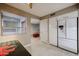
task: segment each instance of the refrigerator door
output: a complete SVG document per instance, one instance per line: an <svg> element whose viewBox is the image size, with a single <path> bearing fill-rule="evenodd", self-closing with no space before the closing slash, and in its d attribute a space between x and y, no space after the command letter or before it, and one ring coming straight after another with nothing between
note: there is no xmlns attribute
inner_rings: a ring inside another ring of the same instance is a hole
<svg viewBox="0 0 79 59"><path fill-rule="evenodd" d="M70 50L73 50L73 52L77 53L77 17L72 17L72 18L69 18L66 20L66 26L67 27L66 30L68 31L66 32L66 39L71 42L68 43L69 45L67 46L71 48ZM70 45L69 43L71 43ZM73 50L74 49L74 50Z"/></svg>
<svg viewBox="0 0 79 59"><path fill-rule="evenodd" d="M66 31L67 37L67 39L76 40L77 40L77 17L71 17L73 18L68 18L66 21L66 25L67 29L66 27L67 33Z"/></svg>
<svg viewBox="0 0 79 59"><path fill-rule="evenodd" d="M54 18L49 18L49 43L54 45L57 46L57 22L56 17L52 17Z"/></svg>
<svg viewBox="0 0 79 59"><path fill-rule="evenodd" d="M63 19L59 19L58 22L58 38L66 38L66 30L65 27L66 29L65 21L66 23L65 19L61 18Z"/></svg>

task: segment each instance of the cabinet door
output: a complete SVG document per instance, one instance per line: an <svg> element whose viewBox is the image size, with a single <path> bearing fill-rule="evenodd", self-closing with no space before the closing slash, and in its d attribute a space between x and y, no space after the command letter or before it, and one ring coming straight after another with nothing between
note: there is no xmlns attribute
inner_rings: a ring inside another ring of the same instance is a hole
<svg viewBox="0 0 79 59"><path fill-rule="evenodd" d="M46 42L47 44L48 40L48 19L43 19L45 20L41 20L40 23L40 37L41 41Z"/></svg>
<svg viewBox="0 0 79 59"><path fill-rule="evenodd" d="M49 21L49 43L54 45L57 46L57 21L55 16L54 18L50 18Z"/></svg>

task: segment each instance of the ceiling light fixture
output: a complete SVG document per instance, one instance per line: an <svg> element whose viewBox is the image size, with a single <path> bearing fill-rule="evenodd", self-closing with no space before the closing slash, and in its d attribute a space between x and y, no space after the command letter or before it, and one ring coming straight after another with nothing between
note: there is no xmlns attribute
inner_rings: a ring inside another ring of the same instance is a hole
<svg viewBox="0 0 79 59"><path fill-rule="evenodd" d="M27 3L30 9L32 9L32 3Z"/></svg>

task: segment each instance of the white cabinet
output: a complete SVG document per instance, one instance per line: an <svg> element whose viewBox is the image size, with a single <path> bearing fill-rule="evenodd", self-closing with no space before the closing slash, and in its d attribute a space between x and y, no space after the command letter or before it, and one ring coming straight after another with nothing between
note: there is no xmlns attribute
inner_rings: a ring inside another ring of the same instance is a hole
<svg viewBox="0 0 79 59"><path fill-rule="evenodd" d="M73 52L76 53L78 53L78 49L76 48L78 48L77 44L78 44L77 40L78 42L77 36L78 36L77 32L78 33L77 31L78 27L77 26L77 22L78 12L76 11L72 12L64 14L63 14L59 16L49 18L49 22L48 19L41 20L40 23L40 37L41 41L50 43L51 44L62 48Z"/></svg>
<svg viewBox="0 0 79 59"><path fill-rule="evenodd" d="M40 40L44 42L48 43L48 19L44 19L40 21Z"/></svg>
<svg viewBox="0 0 79 59"><path fill-rule="evenodd" d="M56 17L51 17L53 18L49 18L49 43L54 45L57 46L57 22Z"/></svg>

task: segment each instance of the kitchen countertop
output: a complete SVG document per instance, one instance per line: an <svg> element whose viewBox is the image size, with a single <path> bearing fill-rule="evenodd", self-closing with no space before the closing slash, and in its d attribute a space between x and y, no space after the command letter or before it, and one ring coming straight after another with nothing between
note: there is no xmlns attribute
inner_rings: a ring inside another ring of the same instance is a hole
<svg viewBox="0 0 79 59"><path fill-rule="evenodd" d="M16 48L14 52L9 53L7 56L31 56L31 55L23 46L18 40L13 40L15 41L11 41L0 43L0 45L1 47L1 44L5 44L6 45L8 43L12 45L15 45L15 49Z"/></svg>

